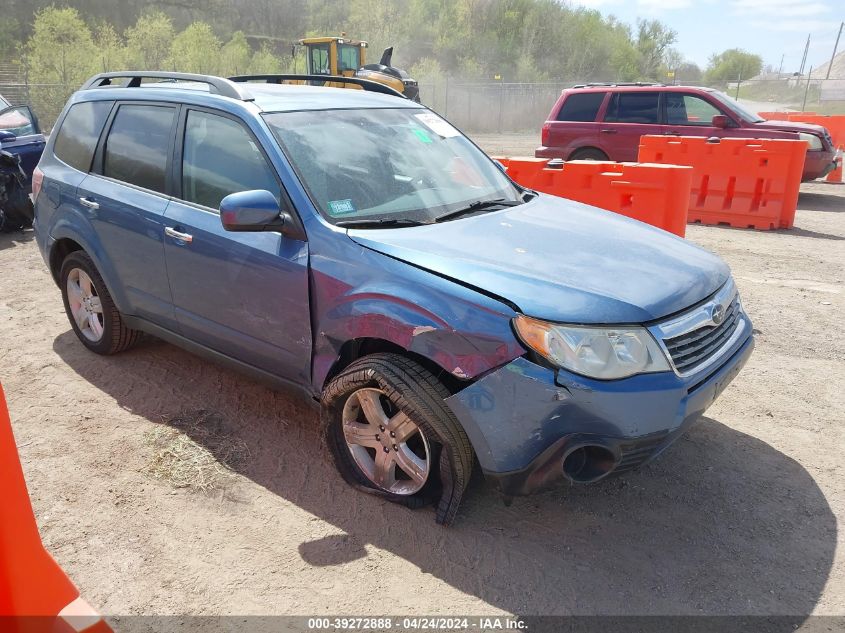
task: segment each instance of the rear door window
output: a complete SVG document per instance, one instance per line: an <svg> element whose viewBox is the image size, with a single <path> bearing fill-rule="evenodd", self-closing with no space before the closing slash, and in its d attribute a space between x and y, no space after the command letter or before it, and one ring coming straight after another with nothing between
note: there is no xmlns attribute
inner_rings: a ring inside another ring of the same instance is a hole
<svg viewBox="0 0 845 633"><path fill-rule="evenodd" d="M613 94L605 116L605 122L645 124L659 124L659 108L660 92L618 92Z"/></svg>
<svg viewBox="0 0 845 633"><path fill-rule="evenodd" d="M125 104L120 106L115 116L105 144L103 170L104 176L156 192L165 193L167 166L177 109L171 106Z"/></svg>
<svg viewBox="0 0 845 633"><path fill-rule="evenodd" d="M574 93L569 95L565 100L557 116L557 121L590 122L595 121L597 114L604 99L607 93L605 92L587 92L583 93Z"/></svg>
<svg viewBox="0 0 845 633"><path fill-rule="evenodd" d="M268 190L279 200L281 190L273 169L252 137L241 124L231 119L205 112L192 110L188 112L185 128L182 165L182 200L216 210L224 197L232 193L250 190Z"/></svg>
<svg viewBox="0 0 845 633"><path fill-rule="evenodd" d="M723 114L720 110L702 98L688 94L671 92L665 94L666 112L667 123L671 125L681 125L712 126L712 116Z"/></svg>
<svg viewBox="0 0 845 633"><path fill-rule="evenodd" d="M71 106L57 133L53 152L58 159L76 169L88 173L90 169L95 149L103 127L113 104L111 101L82 102Z"/></svg>

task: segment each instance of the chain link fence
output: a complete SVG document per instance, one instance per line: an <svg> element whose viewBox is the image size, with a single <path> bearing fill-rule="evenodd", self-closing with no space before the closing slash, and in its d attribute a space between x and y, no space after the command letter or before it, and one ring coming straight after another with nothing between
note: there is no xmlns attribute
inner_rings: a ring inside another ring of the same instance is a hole
<svg viewBox="0 0 845 633"><path fill-rule="evenodd" d="M467 133L511 133L538 132L562 90L580 83L576 80L542 83L490 82L465 82L446 78L436 81L420 81L421 100ZM800 111L845 115L845 79L809 79L804 76L776 79L727 81L709 85L737 99L752 111ZM77 87L29 82L25 74L0 65L0 94L12 103L30 105L40 117L44 128L49 130L64 103Z"/></svg>
<svg viewBox="0 0 845 633"><path fill-rule="evenodd" d="M509 133L538 132L562 90L581 83L576 80L550 83L514 83L510 82L472 83L444 79L439 81L419 81L422 101L447 118L458 127L469 133ZM714 83L708 86L721 91L736 99L751 111L805 111L823 114L845 114L845 79L810 79L799 77L789 77L780 79L742 80ZM704 85L699 82L690 82L691 85Z"/></svg>

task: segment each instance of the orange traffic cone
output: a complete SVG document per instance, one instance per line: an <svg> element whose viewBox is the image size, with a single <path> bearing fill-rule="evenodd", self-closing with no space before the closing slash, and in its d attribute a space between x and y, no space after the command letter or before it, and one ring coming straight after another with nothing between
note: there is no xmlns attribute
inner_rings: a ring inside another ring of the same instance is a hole
<svg viewBox="0 0 845 633"><path fill-rule="evenodd" d="M81 597L75 586L43 546L30 502L14 438L4 394L0 385L0 486L3 502L0 506L0 621L3 629L20 633L111 633L111 629L105 622Z"/></svg>
<svg viewBox="0 0 845 633"><path fill-rule="evenodd" d="M827 175L825 182L830 183L843 184L843 146L840 146L836 158L836 168Z"/></svg>

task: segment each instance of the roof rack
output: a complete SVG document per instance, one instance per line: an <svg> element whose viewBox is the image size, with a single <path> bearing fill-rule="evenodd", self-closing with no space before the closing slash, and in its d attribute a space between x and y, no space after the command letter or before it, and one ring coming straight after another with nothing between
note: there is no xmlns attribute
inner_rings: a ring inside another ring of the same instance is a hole
<svg viewBox="0 0 845 633"><path fill-rule="evenodd" d="M607 87L630 86L648 87L653 86L666 86L662 83L650 82L591 82L593 83L578 84L573 86L573 88L598 87Z"/></svg>
<svg viewBox="0 0 845 633"><path fill-rule="evenodd" d="M124 83L117 85L121 87L127 87L134 88L141 87L143 79L152 79L203 83L208 85L211 91L227 97L243 101L252 101L253 97L244 87L237 85L232 81L219 77L207 75L188 73L149 71L117 71L97 74L84 83L81 90L103 87L114 86L115 79L129 79Z"/></svg>
<svg viewBox="0 0 845 633"><path fill-rule="evenodd" d="M280 84L287 81L312 81L353 84L360 86L366 91L407 98L404 94L386 85L374 81L353 77L326 75L296 74L262 74L260 75L246 75L229 77L229 81L237 83L254 82L262 82L272 84Z"/></svg>

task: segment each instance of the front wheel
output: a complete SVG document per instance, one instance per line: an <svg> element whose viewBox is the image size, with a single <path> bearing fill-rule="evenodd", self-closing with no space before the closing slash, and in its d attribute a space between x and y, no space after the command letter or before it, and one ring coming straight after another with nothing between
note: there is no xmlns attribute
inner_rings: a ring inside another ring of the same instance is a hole
<svg viewBox="0 0 845 633"><path fill-rule="evenodd" d="M438 379L418 363L397 354L376 354L357 360L332 380L325 390L322 401L326 440L339 470L346 481L358 488L415 509L432 503L437 504L436 522L447 525L452 522L470 478L473 462L472 450L467 436L443 400L450 394Z"/></svg>
<svg viewBox="0 0 845 633"><path fill-rule="evenodd" d="M601 161L608 161L609 157L601 150L594 148L584 148L577 150L570 156L569 160L578 160Z"/></svg>

